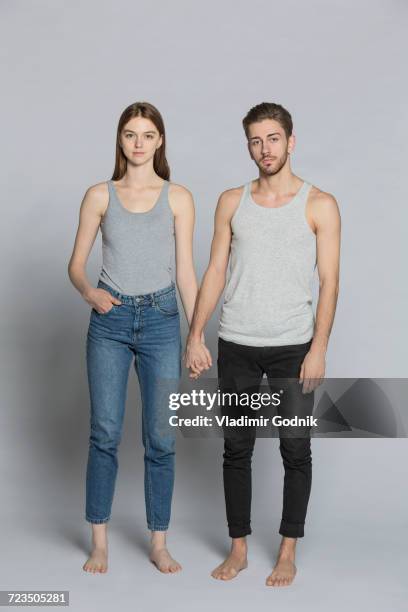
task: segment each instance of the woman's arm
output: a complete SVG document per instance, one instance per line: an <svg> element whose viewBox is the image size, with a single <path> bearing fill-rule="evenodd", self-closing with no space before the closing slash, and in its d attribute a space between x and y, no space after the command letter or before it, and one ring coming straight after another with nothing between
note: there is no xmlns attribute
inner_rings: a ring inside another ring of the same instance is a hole
<svg viewBox="0 0 408 612"><path fill-rule="evenodd" d="M86 301L100 313L107 313L112 307L112 303L120 305L120 301L115 298L108 292L102 289L94 288L89 282L86 275L86 266L88 258L97 235L101 220L108 204L109 195L106 183L100 183L89 188L86 193L81 204L79 218L79 223L73 250L68 266L68 274L72 283Z"/></svg>
<svg viewBox="0 0 408 612"><path fill-rule="evenodd" d="M193 315L195 303L198 291L198 285L193 262L193 237L195 217L195 212L193 198L191 192L183 186L177 184L171 183L169 190L169 202L175 218L176 271L176 280L184 310L188 323L190 326Z"/></svg>

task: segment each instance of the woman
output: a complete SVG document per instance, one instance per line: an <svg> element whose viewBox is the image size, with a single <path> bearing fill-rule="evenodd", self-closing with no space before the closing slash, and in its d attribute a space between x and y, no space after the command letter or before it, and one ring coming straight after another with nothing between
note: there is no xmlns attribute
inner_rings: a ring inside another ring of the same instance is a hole
<svg viewBox="0 0 408 612"><path fill-rule="evenodd" d="M92 524L93 550L82 569L94 573L107 571L107 523L110 519L117 469L117 451L121 436L129 369L133 359L141 390L145 477L145 501L148 528L151 532L150 559L162 573L176 572L182 568L170 555L166 546L166 533L169 521L174 477L175 428L169 425L168 393L177 390L181 369L180 323L173 272L187 319L191 321L198 288L193 265L192 246L194 219L194 203L190 192L182 186L169 182L170 173L165 151L165 131L162 118L157 108L146 102L137 102L125 109L120 118L117 131L115 170L111 180L94 185L88 189L81 205L79 224L72 256L69 265L69 275L72 283L92 308L87 338L87 367L91 405L89 454L86 477L86 520ZM103 263L97 287L91 285L86 276L86 262L100 226L102 235Z"/></svg>

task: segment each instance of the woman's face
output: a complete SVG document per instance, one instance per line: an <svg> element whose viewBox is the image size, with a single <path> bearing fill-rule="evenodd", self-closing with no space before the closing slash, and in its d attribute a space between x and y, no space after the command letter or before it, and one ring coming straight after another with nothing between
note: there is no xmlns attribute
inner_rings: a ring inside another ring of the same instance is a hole
<svg viewBox="0 0 408 612"><path fill-rule="evenodd" d="M135 165L143 165L153 158L156 150L162 145L162 138L153 122L149 119L141 117L134 117L126 123L121 132L120 139L122 150L125 156L129 162Z"/></svg>

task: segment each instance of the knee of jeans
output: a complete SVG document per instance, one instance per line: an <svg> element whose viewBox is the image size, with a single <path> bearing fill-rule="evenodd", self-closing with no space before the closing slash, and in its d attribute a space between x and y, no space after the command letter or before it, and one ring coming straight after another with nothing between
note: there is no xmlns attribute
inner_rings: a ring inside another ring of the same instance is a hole
<svg viewBox="0 0 408 612"><path fill-rule="evenodd" d="M175 437L172 435L147 435L145 441L145 456L152 459L164 458L175 454Z"/></svg>
<svg viewBox="0 0 408 612"><path fill-rule="evenodd" d="M91 443L99 448L106 450L115 450L119 446L121 439L121 432L116 430L110 430L106 428L91 426L91 432L90 439Z"/></svg>
<svg viewBox="0 0 408 612"><path fill-rule="evenodd" d="M233 460L245 459L250 460L252 456L254 447L254 443L255 439L252 437L231 437L224 439L224 459L235 459Z"/></svg>
<svg viewBox="0 0 408 612"><path fill-rule="evenodd" d="M297 467L312 463L310 439L304 438L306 439L281 439L280 444L280 450L284 465L292 467Z"/></svg>

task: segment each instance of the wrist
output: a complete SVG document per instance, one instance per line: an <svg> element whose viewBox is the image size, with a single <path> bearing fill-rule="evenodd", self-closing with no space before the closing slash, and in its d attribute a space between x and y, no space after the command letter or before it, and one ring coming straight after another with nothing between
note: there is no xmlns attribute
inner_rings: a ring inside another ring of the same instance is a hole
<svg viewBox="0 0 408 612"><path fill-rule="evenodd" d="M314 353L318 353L324 356L326 356L325 355L327 351L328 340L326 339L318 338L314 338L311 345L310 350L310 351Z"/></svg>
<svg viewBox="0 0 408 612"><path fill-rule="evenodd" d="M188 344L194 344L201 343L203 338L203 333L201 332L196 332L190 331L187 341Z"/></svg>
<svg viewBox="0 0 408 612"><path fill-rule="evenodd" d="M89 302L91 298L94 287L88 287L82 291L81 294L82 298L87 302Z"/></svg>

